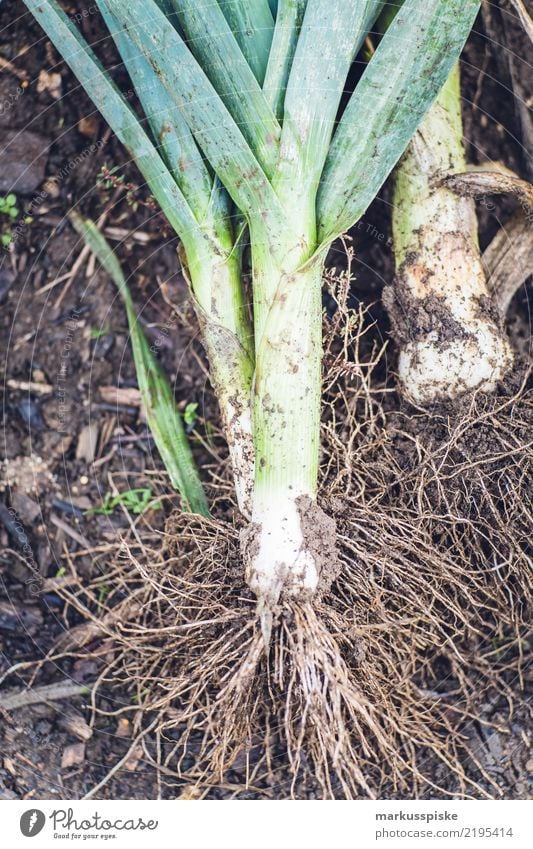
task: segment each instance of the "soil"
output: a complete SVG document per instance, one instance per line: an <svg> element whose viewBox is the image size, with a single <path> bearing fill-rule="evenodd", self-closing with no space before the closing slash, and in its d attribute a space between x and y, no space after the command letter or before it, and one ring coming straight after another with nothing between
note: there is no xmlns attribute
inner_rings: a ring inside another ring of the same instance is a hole
<svg viewBox="0 0 533 849"><path fill-rule="evenodd" d="M142 540L156 541L178 500L172 495L140 408L125 316L112 282L85 258L72 275L83 247L65 216L73 206L94 219L107 212L103 232L111 240L126 271L146 332L156 343L180 405L198 404L191 439L210 497L216 495L217 517L234 521L234 506L226 485L227 453L219 433L217 406L207 378L206 364L177 255L177 242L152 202L139 174L19 0L0 7L0 57L7 62L0 71L0 137L3 147L11 140L19 215L14 224L0 214L2 232L13 231L12 246L0 254L0 340L2 380L2 466L0 470L0 677L20 663L2 685L2 693L70 681L82 686L95 680L113 647L89 631L80 610L66 604L59 590L70 581L99 582L102 611L115 592L109 554L133 523ZM0 799L80 798L92 790L127 753L125 764L96 795L101 798L173 798L188 791L156 771L138 748L130 752L133 730L128 720L109 715L120 706L131 704L132 690L107 686L99 692L98 716L94 722L89 698L82 694L7 711L0 708ZM470 161L500 160L522 177L528 178L527 132L523 109L516 109L508 87L514 82L527 92L526 63L505 65L494 31L507 43L509 55L526 55L525 35L512 24L503 4L481 14L464 54L465 133ZM355 249L350 305L363 305L373 322L363 344L369 357L390 338L390 328L380 295L393 276L390 242L390 188L388 184L350 235ZM524 758L520 741L526 732L523 712L509 719L499 698L485 702L468 731L485 768L497 778L507 798L524 798L532 762ZM481 247L485 247L516 208L516 200L499 197L478 205ZM149 489L155 508L137 516L120 507L109 514L89 512L101 507L107 494ZM391 347L374 368L373 381L380 386L386 406L404 416L406 404L394 394L394 353ZM507 322L511 339L523 357L530 317L527 291L523 288L514 299ZM211 798L264 798L244 788L246 764L235 763L229 786L211 792ZM113 52L94 13L80 20L83 32L113 64ZM297 798L313 798L317 791L309 774L296 789ZM340 243L331 250L329 265L345 268L345 250ZM415 455L405 450L404 469L417 464ZM65 656L52 662L45 658L61 645ZM335 303L325 294L326 311L333 316ZM180 303L179 321L167 303ZM282 782L269 794L287 792ZM436 765L443 787L448 779ZM0 169L5 179L5 164L0 153Z"/></svg>

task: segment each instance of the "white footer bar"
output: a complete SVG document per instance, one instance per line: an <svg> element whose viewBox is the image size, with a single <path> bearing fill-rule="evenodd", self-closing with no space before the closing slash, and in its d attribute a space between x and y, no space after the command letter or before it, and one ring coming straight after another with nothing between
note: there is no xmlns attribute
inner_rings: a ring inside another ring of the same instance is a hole
<svg viewBox="0 0 533 849"><path fill-rule="evenodd" d="M118 801L5 801L0 806L1 819L0 844L7 849L27 847L34 849L77 845L131 849L168 849L282 849L355 849L401 847L409 849L435 849L439 847L475 849L475 847L520 849L533 846L533 803L518 801L361 801L327 802L253 801L222 804L210 801Z"/></svg>

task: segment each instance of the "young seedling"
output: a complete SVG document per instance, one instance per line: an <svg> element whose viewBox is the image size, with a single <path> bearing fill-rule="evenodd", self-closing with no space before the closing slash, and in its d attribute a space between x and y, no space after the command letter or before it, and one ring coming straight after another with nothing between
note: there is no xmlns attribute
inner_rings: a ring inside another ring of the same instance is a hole
<svg viewBox="0 0 533 849"><path fill-rule="evenodd" d="M0 226L0 242L4 247L8 247L11 243L13 238L10 225L18 216L20 212L17 203L16 194L10 193L5 196L0 196L0 215L4 220Z"/></svg>
<svg viewBox="0 0 533 849"><path fill-rule="evenodd" d="M184 411L183 418L187 428L192 430L195 426L197 422L198 418L198 403L194 402L189 402L186 406Z"/></svg>
<svg viewBox="0 0 533 849"><path fill-rule="evenodd" d="M124 506L127 510L135 515L140 515L148 509L153 510L160 509L160 503L154 500L152 490L148 488L138 488L125 491L114 495L108 491L105 495L103 501L100 507L92 508L87 511L87 515L99 514L106 515L111 515L117 507Z"/></svg>

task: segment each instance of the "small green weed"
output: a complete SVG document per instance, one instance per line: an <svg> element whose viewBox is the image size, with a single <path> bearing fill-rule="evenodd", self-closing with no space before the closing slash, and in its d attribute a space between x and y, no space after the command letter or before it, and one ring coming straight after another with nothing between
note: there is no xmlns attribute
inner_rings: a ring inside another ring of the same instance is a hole
<svg viewBox="0 0 533 849"><path fill-rule="evenodd" d="M183 416L185 424L191 429L195 427L198 419L197 411L199 406L198 403L191 402L186 405Z"/></svg>
<svg viewBox="0 0 533 849"><path fill-rule="evenodd" d="M153 497L152 489L147 488L132 489L115 495L108 492L105 496L101 506L86 511L86 515L99 514L108 515L112 514L117 507L122 505L130 512L136 515L143 513L146 509L157 510L161 508L161 504L157 501L152 503Z"/></svg>
<svg viewBox="0 0 533 849"><path fill-rule="evenodd" d="M17 205L17 198L15 194L10 193L4 196L0 196L0 215L5 219L7 217L8 221L3 220L0 225L0 241L3 246L6 247L12 242L12 233L8 222L14 221L19 216L20 211Z"/></svg>

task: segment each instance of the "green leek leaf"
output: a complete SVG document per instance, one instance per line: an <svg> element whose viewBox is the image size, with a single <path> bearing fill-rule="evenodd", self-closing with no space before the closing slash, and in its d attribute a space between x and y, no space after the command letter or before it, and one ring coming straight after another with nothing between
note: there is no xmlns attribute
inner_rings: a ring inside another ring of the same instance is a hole
<svg viewBox="0 0 533 849"><path fill-rule="evenodd" d="M267 99L279 120L283 119L283 106L285 98L286 88L303 19L307 0L280 0L278 8L275 26L265 79L263 88Z"/></svg>
<svg viewBox="0 0 533 849"><path fill-rule="evenodd" d="M263 85L269 57L274 28L274 21L268 0L219 0L219 5L239 45L243 54L260 85Z"/></svg>
<svg viewBox="0 0 533 849"><path fill-rule="evenodd" d="M143 174L151 190L172 226L185 238L194 234L201 236L194 214L151 140L140 124L138 117L117 88L73 23L55 0L24 0L25 4L50 38L119 139L125 146Z"/></svg>
<svg viewBox="0 0 533 849"><path fill-rule="evenodd" d="M467 38L480 5L480 0L405 0L370 61L346 108L330 148L320 186L318 200L319 235L322 242L327 242L346 231L360 218L401 156L417 128L451 71Z"/></svg>
<svg viewBox="0 0 533 849"><path fill-rule="evenodd" d="M187 122L198 144L243 213L249 217L266 208L276 213L278 205L276 196L266 175L239 127L204 72L183 41L153 0L129 0L127 8L121 0L103 0L118 21L149 62ZM263 132L262 128L256 126L247 128L259 138ZM272 138L272 144L277 146L277 140Z"/></svg>
<svg viewBox="0 0 533 849"><path fill-rule="evenodd" d="M369 29L381 11L382 0L338 0L333 4L327 0L308 0L288 81L283 110L284 114L280 156L280 193L299 193L303 198L315 197L330 143L340 102L355 53L359 50ZM299 169L294 167L295 157L300 165Z"/></svg>
<svg viewBox="0 0 533 849"><path fill-rule="evenodd" d="M113 38L134 86L151 128L154 139L168 167L199 221L205 216L211 199L213 180L186 122L174 105L158 76L154 73L151 65L125 34L102 0L96 0L104 21Z"/></svg>
<svg viewBox="0 0 533 849"><path fill-rule="evenodd" d="M260 85L244 56L218 4L212 0L172 0L179 21L187 39L187 47L198 62L236 122L265 173L270 176L277 158L280 127L263 93Z"/></svg>

